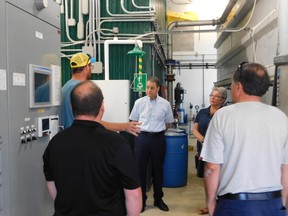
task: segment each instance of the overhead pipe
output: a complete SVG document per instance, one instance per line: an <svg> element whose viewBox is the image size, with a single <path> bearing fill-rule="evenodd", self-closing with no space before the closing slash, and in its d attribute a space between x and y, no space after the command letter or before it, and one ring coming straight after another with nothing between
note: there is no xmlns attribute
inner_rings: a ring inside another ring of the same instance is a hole
<svg viewBox="0 0 288 216"><path fill-rule="evenodd" d="M213 25L211 26L223 24L226 20L228 16L235 4L236 4L237 0L230 0L227 5L222 15L219 19L215 20L209 20L189 21L174 21L170 23L168 27L168 31L172 31L174 28L181 27L191 27L196 26ZM173 67L172 65L168 65L167 70L167 85L168 89L167 94L168 100L170 103L172 107L173 105L173 82L174 80ZM168 33L167 46L167 59L169 60L173 59L172 39L172 35Z"/></svg>
<svg viewBox="0 0 288 216"><path fill-rule="evenodd" d="M203 68L210 69L208 68L212 67L214 68L214 64L212 63L211 63L205 62L207 63L182 63L175 65L175 68L193 69L194 68Z"/></svg>
<svg viewBox="0 0 288 216"><path fill-rule="evenodd" d="M252 1L246 1L241 8L241 9L237 15L229 25L232 26L234 26L240 23L240 22L243 18L248 12L251 8ZM250 22L251 19L254 13L255 8L256 6L257 0L254 0L253 6L251 12L250 11L250 16L248 20L245 25L240 28L228 31L227 32L235 32L246 31L250 29L248 28L246 28ZM214 45L214 48L219 48L219 47L228 36L230 34L221 34L217 39ZM220 26L215 27L218 28L220 28ZM265 20L263 19L261 22L262 22ZM233 23L235 24L232 24Z"/></svg>
<svg viewBox="0 0 288 216"><path fill-rule="evenodd" d="M105 80L109 80L109 45L114 44L135 44L137 43L141 49L143 46L143 44L141 40L106 40L104 43L104 59L105 75Z"/></svg>
<svg viewBox="0 0 288 216"><path fill-rule="evenodd" d="M154 10L150 11L129 11L125 8L124 1L125 0L120 0L121 9L126 13L129 14L145 14L154 12L155 14L155 11Z"/></svg>
<svg viewBox="0 0 288 216"><path fill-rule="evenodd" d="M112 19L103 20L99 22L99 27L101 30L101 25L104 23L109 22L155 22L155 19L153 18L145 18L147 19L143 18L145 19L114 19L110 20ZM129 35L129 38L134 37L136 37L140 35L138 34L119 34L118 32L117 37L123 35L127 36L128 37ZM108 34L104 33L101 31L101 34L105 35L110 35ZM106 38L99 36L103 39L108 39ZM111 34L110 34L111 37L113 35ZM152 37L151 39L153 39Z"/></svg>
<svg viewBox="0 0 288 216"><path fill-rule="evenodd" d="M142 9L154 9L152 7L148 6L142 6L136 5L135 1L133 0L132 1L132 3L135 8Z"/></svg>
<svg viewBox="0 0 288 216"><path fill-rule="evenodd" d="M145 13L137 14L112 14L114 13L110 12L109 7L109 0L106 0L106 11L110 16L115 17L144 17L155 16L155 14L152 14L150 11L149 14Z"/></svg>

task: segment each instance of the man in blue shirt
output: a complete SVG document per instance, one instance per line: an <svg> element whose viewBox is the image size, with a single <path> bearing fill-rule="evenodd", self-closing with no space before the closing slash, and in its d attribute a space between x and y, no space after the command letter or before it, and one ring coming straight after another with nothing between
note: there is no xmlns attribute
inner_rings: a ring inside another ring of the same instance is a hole
<svg viewBox="0 0 288 216"><path fill-rule="evenodd" d="M157 206L160 210L169 211L168 206L162 201L163 193L162 187L163 177L163 165L166 152L166 146L165 131L168 127L168 124L174 122L173 114L170 103L166 100L158 95L158 92L160 88L160 80L156 77L150 77L147 81L146 96L138 99L135 103L129 118L133 121L137 121L141 123L141 133L134 139L135 151L135 155L138 162L143 201L142 213L145 209L147 196L146 193L146 180L148 160L151 158L152 164L152 168L154 196L154 206Z"/></svg>
<svg viewBox="0 0 288 216"><path fill-rule="evenodd" d="M89 54L81 53L76 53L71 57L70 61L70 65L72 69L72 76L70 80L62 87L62 104L61 109L62 123L65 129L66 128L70 127L74 119L74 116L72 112L71 105L70 97L71 93L74 88L79 82L88 80L91 78L93 66L92 63L96 62L95 58L92 58ZM118 123L112 123L100 120L102 121L98 122L103 125L108 129L115 131L125 131L133 135L137 136L138 132L140 131L138 125L141 124L136 122Z"/></svg>

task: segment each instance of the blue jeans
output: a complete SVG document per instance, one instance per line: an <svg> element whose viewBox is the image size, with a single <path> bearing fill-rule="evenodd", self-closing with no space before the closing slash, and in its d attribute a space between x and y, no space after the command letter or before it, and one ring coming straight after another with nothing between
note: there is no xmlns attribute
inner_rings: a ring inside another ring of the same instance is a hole
<svg viewBox="0 0 288 216"><path fill-rule="evenodd" d="M253 201L233 200L223 199L217 201L217 205L213 216L286 216L286 209L282 204L282 199L280 198L276 198L274 199L267 200Z"/></svg>

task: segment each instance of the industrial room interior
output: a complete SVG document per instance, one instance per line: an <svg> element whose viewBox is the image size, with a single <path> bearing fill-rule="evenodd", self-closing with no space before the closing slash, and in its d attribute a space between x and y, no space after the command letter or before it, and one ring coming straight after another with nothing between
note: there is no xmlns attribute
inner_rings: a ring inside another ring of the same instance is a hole
<svg viewBox="0 0 288 216"><path fill-rule="evenodd" d="M287 85L288 59L288 29L287 24L288 0L135 0L0 0L0 6L0 144L0 216L50 216L54 213L53 202L47 190L43 173L42 155L50 140L61 128L61 88L71 77L69 60L72 55L78 52L88 53L96 59L91 80L100 86L105 96L105 111L104 120L112 122L128 122L130 113L135 101L145 95L145 84L147 77L156 76L162 81L161 95L168 100L176 114L173 127L185 130L187 138L187 153L188 157L185 184L180 186L164 187L164 199L170 208L170 212L163 212L153 206L153 192L148 192L147 208L141 215L162 215L191 216L198 215L198 211L205 206L205 197L203 179L197 177L194 160L196 140L192 134L193 122L199 110L209 106L209 94L213 86L221 86L228 89L227 105L232 103L229 88L231 84L231 76L241 61L260 63L267 68L271 79L271 86L261 102L276 106L288 115ZM36 78L38 73L50 76L50 99L42 103L35 99ZM175 91L177 84L181 91L180 98L175 99ZM132 136L121 132L129 141ZM45 122L49 122L49 127L45 127Z"/></svg>

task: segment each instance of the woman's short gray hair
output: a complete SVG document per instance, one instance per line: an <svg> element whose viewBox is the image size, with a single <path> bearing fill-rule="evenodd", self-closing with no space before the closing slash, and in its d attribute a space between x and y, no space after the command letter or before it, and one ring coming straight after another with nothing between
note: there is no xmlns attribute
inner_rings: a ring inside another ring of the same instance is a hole
<svg viewBox="0 0 288 216"><path fill-rule="evenodd" d="M213 87L212 89L212 93L214 91L218 91L221 95L221 96L224 100L224 102L227 98L227 92L226 88L222 87Z"/></svg>

